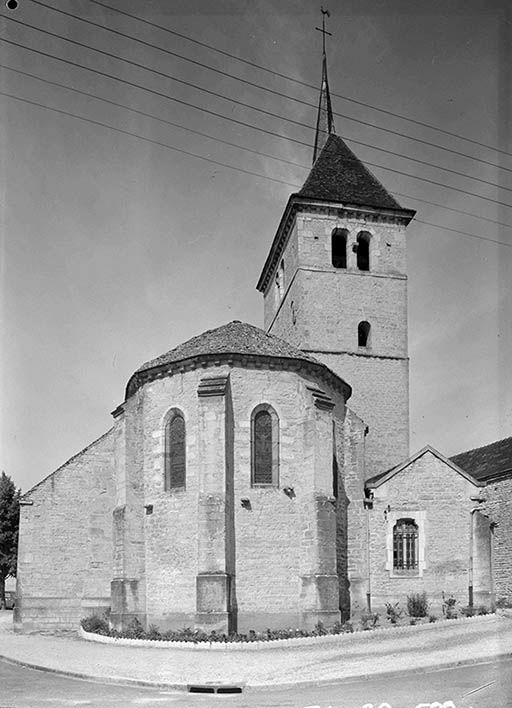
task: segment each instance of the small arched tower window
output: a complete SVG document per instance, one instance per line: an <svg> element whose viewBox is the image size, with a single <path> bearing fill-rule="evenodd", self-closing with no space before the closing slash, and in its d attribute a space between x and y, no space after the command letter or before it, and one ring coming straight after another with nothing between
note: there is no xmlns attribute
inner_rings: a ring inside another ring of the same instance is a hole
<svg viewBox="0 0 512 708"><path fill-rule="evenodd" d="M347 255L346 251L347 245L347 230L345 229L336 228L332 231L331 238L331 257L332 265L336 268L347 268Z"/></svg>
<svg viewBox="0 0 512 708"><path fill-rule="evenodd" d="M393 529L393 568L396 570L416 570L418 566L419 555L418 550L418 526L413 518L403 518L398 519Z"/></svg>
<svg viewBox="0 0 512 708"><path fill-rule="evenodd" d="M168 418L165 428L164 459L164 487L166 491L173 489L184 489L186 485L186 440L185 421L183 415L180 411L174 410Z"/></svg>
<svg viewBox="0 0 512 708"><path fill-rule="evenodd" d="M370 344L370 333L371 327L370 323L366 321L361 321L358 326L358 347L368 347Z"/></svg>
<svg viewBox="0 0 512 708"><path fill-rule="evenodd" d="M279 450L279 422L277 414L272 407L267 404L261 404L254 409L251 416L251 485L256 486L278 486Z"/></svg>
<svg viewBox="0 0 512 708"><path fill-rule="evenodd" d="M358 234L357 239L357 266L359 270L365 271L369 271L370 267L370 233L363 231Z"/></svg>

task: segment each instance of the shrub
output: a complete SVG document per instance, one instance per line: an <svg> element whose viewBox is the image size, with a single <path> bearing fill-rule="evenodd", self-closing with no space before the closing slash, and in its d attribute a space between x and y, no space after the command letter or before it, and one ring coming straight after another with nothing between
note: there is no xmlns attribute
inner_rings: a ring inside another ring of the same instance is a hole
<svg viewBox="0 0 512 708"><path fill-rule="evenodd" d="M431 614L429 616L429 622L432 623L436 622L438 618L435 615Z"/></svg>
<svg viewBox="0 0 512 708"><path fill-rule="evenodd" d="M162 636L157 626L153 624L151 625L150 625L146 633L146 638L152 640L159 640L163 637Z"/></svg>
<svg viewBox="0 0 512 708"><path fill-rule="evenodd" d="M81 626L86 632L90 632L102 635L109 635L110 630L109 625L107 619L103 616L93 615L88 617L81 620Z"/></svg>
<svg viewBox="0 0 512 708"><path fill-rule="evenodd" d="M458 613L456 607L457 600L452 596L446 598L444 591L442 593L443 603L442 607L443 613L447 619L453 619L457 618Z"/></svg>
<svg viewBox="0 0 512 708"><path fill-rule="evenodd" d="M512 601L507 598L502 596L497 599L495 605L496 603L496 608L501 609L503 609L512 608Z"/></svg>
<svg viewBox="0 0 512 708"><path fill-rule="evenodd" d="M403 612L399 605L398 601L397 603L393 604L389 603L386 603L386 612L387 618L392 625L397 624L402 616Z"/></svg>
<svg viewBox="0 0 512 708"><path fill-rule="evenodd" d="M428 613L429 602L428 601L426 591L421 593L414 593L407 597L407 610L408 614L412 617L426 617Z"/></svg>
<svg viewBox="0 0 512 708"><path fill-rule="evenodd" d="M123 637L134 639L142 639L146 638L146 633L143 627L138 619L134 617L129 624L126 629L122 634Z"/></svg>
<svg viewBox="0 0 512 708"><path fill-rule="evenodd" d="M360 617L361 626L363 630L369 630L375 628L378 622L379 618L379 614L375 612L374 613L370 612L363 612Z"/></svg>

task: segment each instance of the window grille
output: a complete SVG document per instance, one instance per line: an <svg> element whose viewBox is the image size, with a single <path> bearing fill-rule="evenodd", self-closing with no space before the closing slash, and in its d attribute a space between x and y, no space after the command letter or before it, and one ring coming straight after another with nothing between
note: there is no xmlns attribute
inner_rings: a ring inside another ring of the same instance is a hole
<svg viewBox="0 0 512 708"><path fill-rule="evenodd" d="M262 406L253 411L251 428L252 440L252 485L274 486L278 484L278 420L276 412L268 406Z"/></svg>
<svg viewBox="0 0 512 708"><path fill-rule="evenodd" d="M418 569L418 562L419 558L418 547L418 527L414 519L399 519L393 529L393 566L395 570L413 570Z"/></svg>
<svg viewBox="0 0 512 708"><path fill-rule="evenodd" d="M186 478L186 439L185 422L182 414L176 411L167 423L165 431L165 489L185 488Z"/></svg>

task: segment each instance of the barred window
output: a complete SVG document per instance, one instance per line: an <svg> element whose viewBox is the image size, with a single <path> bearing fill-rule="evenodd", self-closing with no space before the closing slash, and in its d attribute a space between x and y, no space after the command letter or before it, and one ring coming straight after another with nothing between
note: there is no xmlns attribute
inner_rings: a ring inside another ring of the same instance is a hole
<svg viewBox="0 0 512 708"><path fill-rule="evenodd" d="M358 234L357 239L357 266L359 270L366 271L370 271L370 233L363 231Z"/></svg>
<svg viewBox="0 0 512 708"><path fill-rule="evenodd" d="M255 486L278 486L279 449L279 427L277 415L271 406L263 404L254 409L251 418L251 483Z"/></svg>
<svg viewBox="0 0 512 708"><path fill-rule="evenodd" d="M402 518L397 521L393 529L393 566L394 570L414 570L418 569L418 527L414 519L410 518Z"/></svg>
<svg viewBox="0 0 512 708"><path fill-rule="evenodd" d="M347 268L347 256L346 252L347 242L347 230L337 228L332 231L331 238L331 257L332 265L336 268Z"/></svg>
<svg viewBox="0 0 512 708"><path fill-rule="evenodd" d="M178 411L174 411L167 422L165 429L164 472L164 487L166 491L178 488L185 488L186 480L186 439L185 422L182 413Z"/></svg>

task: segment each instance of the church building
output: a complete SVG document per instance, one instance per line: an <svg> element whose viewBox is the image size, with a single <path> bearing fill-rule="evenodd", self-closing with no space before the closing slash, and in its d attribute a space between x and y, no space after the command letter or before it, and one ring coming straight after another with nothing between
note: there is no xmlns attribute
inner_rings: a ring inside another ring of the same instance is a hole
<svg viewBox="0 0 512 708"><path fill-rule="evenodd" d="M15 625L20 630L76 626L82 616L108 611L114 627L124 627L134 618L162 629L189 626L222 631L330 625L368 610L381 611L387 602L405 602L407 595L424 591L439 615L443 592L461 604L494 606L496 592L512 601L510 509L499 500L510 500L512 448L504 442L499 448L510 463L495 467L486 455L464 453L450 460L429 445L410 457L409 440L406 231L415 211L403 208L335 133L324 52L313 166L302 188L288 200L257 284L264 301L264 330L236 321L201 334L139 367L128 381L123 402L113 412L113 427L22 497Z"/></svg>

